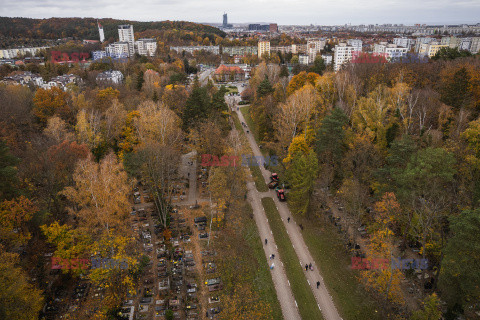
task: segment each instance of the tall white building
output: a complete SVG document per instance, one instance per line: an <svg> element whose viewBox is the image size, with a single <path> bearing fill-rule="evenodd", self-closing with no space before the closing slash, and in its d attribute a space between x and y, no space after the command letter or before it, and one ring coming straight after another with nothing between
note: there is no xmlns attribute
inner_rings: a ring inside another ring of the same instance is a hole
<svg viewBox="0 0 480 320"><path fill-rule="evenodd" d="M157 43L156 39L140 39L134 42L137 49L137 51L139 55L148 56L154 56L156 52L157 48Z"/></svg>
<svg viewBox="0 0 480 320"><path fill-rule="evenodd" d="M408 49L409 50L411 49L415 42L415 40L410 38L394 38L393 41L394 44L400 47L403 47Z"/></svg>
<svg viewBox="0 0 480 320"><path fill-rule="evenodd" d="M338 71L345 62L351 61L354 55L354 52L361 52L361 45L359 49L357 42L357 46L352 46L345 43L340 43L334 47L334 71Z"/></svg>
<svg viewBox="0 0 480 320"><path fill-rule="evenodd" d="M118 28L119 38L119 42L124 42L128 43L128 48L129 56L133 57L135 52L134 41L134 35L133 26L131 25L119 25Z"/></svg>
<svg viewBox="0 0 480 320"><path fill-rule="evenodd" d="M97 22L98 26L99 34L100 42L104 42L105 39L103 27L100 23Z"/></svg>
<svg viewBox="0 0 480 320"><path fill-rule="evenodd" d="M375 44L373 52L378 55L382 55L390 61L399 59L403 57L406 57L408 50L408 48L404 47L400 47L395 44L389 44L385 42L380 42L379 44Z"/></svg>

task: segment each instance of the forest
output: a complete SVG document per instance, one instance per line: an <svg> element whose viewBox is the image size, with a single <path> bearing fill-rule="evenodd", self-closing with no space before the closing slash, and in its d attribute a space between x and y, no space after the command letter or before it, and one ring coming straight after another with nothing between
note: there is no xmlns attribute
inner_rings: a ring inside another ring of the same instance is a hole
<svg viewBox="0 0 480 320"><path fill-rule="evenodd" d="M480 61L477 57L440 58L428 63L349 64L338 72L299 72L289 81L283 68L278 65L262 63L255 70L248 89L241 94L243 98L251 102L249 111L258 140L266 152L277 155L284 161L272 170L280 174L291 188L287 196L290 210L307 221L324 221L334 211L342 211L342 230L347 246L356 241L364 243L361 255L370 259L397 257L427 259L429 268L416 273L411 270L389 269L363 270L356 275L364 288L376 298L392 319L439 319L444 311L446 319L453 319L461 313L473 319L480 300L480 270L477 258L480 253L480 118ZM417 303L413 303L405 284L418 281Z"/></svg>
<svg viewBox="0 0 480 320"><path fill-rule="evenodd" d="M97 24L97 20L92 18L56 18L42 19L20 18L0 17L0 33L4 40L0 43L0 47L10 46L16 39L24 43L26 38L33 43L37 42L42 39L51 39L55 40L65 38L98 40L99 36ZM118 41L118 35L117 26L123 24L132 24L135 33L139 33L140 37L156 37L158 41L166 42L172 45L189 45L191 41L197 42L197 38L201 37L200 43L203 43L204 39L208 38L211 43L215 43L216 38L224 38L226 34L222 31L214 27L183 21L141 22L106 18L98 20L104 29L105 39L111 42Z"/></svg>

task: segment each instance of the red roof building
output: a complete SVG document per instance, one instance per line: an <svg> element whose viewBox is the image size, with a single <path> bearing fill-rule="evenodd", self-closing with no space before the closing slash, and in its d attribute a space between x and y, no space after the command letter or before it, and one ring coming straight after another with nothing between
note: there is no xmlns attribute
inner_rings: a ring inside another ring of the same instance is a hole
<svg viewBox="0 0 480 320"><path fill-rule="evenodd" d="M241 67L235 66L227 66L223 64L219 66L215 72L214 76L217 81L222 81L226 82L231 81L241 81L245 80L245 71L240 68Z"/></svg>

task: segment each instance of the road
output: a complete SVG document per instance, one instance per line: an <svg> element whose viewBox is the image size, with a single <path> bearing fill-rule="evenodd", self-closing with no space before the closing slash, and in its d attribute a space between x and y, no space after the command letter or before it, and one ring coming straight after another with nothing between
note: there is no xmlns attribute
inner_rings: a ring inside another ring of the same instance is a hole
<svg viewBox="0 0 480 320"><path fill-rule="evenodd" d="M272 189L269 192L259 193L260 198L269 197L273 198L276 206L289 236L291 242L295 250L301 266L312 263L314 271L304 271L304 273L323 315L326 320L338 320L342 319L339 314L327 289L318 268L315 264L314 260L305 243L300 229L292 218L290 223L287 223L287 217L293 217L286 203L280 202ZM252 134L247 134L246 131L249 128L242 128L245 132L254 156L263 156ZM270 180L271 173L263 168L263 166L259 166L267 184ZM240 121L246 123L242 113L238 110L236 111ZM316 288L316 281L320 281L321 285L319 289Z"/></svg>

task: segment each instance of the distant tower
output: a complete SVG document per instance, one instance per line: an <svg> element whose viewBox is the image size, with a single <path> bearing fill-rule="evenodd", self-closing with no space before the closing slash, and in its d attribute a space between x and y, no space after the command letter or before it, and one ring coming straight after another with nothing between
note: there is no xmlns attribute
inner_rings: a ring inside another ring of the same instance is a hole
<svg viewBox="0 0 480 320"><path fill-rule="evenodd" d="M223 15L223 28L227 28L228 24L228 20L227 15L225 12Z"/></svg>
<svg viewBox="0 0 480 320"><path fill-rule="evenodd" d="M105 39L104 34L103 26L97 21L99 31L100 41L100 42L104 42Z"/></svg>

